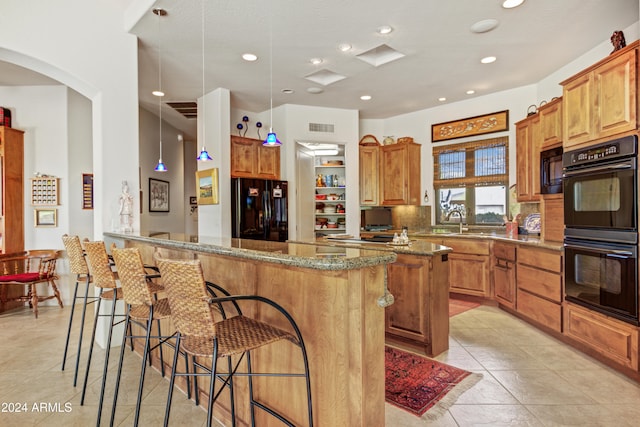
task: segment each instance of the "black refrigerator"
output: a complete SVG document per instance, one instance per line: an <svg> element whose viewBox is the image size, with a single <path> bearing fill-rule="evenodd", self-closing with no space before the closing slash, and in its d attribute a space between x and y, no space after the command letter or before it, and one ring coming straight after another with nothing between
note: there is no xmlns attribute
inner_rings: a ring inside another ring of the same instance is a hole
<svg viewBox="0 0 640 427"><path fill-rule="evenodd" d="M287 218L288 212L287 202L288 194L288 186L287 181L268 180L248 178L232 178L231 182L232 202L232 237L236 238L277 241L286 241L288 237L288 222Z"/></svg>

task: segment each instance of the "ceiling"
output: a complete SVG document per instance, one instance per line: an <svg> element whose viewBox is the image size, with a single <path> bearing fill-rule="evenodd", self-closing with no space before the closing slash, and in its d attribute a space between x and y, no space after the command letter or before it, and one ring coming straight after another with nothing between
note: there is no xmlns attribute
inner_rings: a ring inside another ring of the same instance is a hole
<svg viewBox="0 0 640 427"><path fill-rule="evenodd" d="M535 83L609 38L614 30L624 29L640 19L639 0L529 0L515 9L502 9L500 0L403 0L393 4L387 0L324 0L312 2L288 0L210 0L203 5L201 0L158 0L153 6L165 9L168 15L160 18L149 10L131 30L139 39L139 102L142 107L154 113L158 112L158 99L150 93L159 86L159 57L162 56L162 76L163 102L193 102L205 92L221 87L230 89L232 107L257 113L269 110L272 97L274 107L287 103L359 110L360 118L380 119ZM0 63L0 85L49 84L49 80L6 63ZM376 67L356 56L385 44L405 56L399 59ZM163 111L163 118L193 139L196 134L196 120L186 118L167 106ZM323 69L345 77L341 80L327 85L304 78ZM473 24L486 19L497 19L498 27L485 33L474 33L470 29ZM245 62L240 56L248 51L259 56L256 62ZM394 30L385 36L375 30L384 25L390 25ZM481 64L480 59L489 55L498 57L493 64ZM352 50L343 53L337 48L340 43L351 43ZM203 81L202 15L204 19L204 86ZM309 62L313 58L323 59L319 66ZM372 100L362 101L360 95L370 95ZM290 89L294 93L284 94L282 89Z"/></svg>

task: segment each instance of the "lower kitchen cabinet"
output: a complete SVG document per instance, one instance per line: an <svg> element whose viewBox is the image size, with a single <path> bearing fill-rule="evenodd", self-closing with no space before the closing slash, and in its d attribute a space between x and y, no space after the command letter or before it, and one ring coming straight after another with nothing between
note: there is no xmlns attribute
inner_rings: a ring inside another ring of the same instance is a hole
<svg viewBox="0 0 640 427"><path fill-rule="evenodd" d="M456 238L451 239L443 239L443 245L453 248L453 252L449 254L449 268L450 272L449 276L450 292L483 297L492 297L490 282L491 273L490 272L490 242L487 240L479 240Z"/></svg>
<svg viewBox="0 0 640 427"><path fill-rule="evenodd" d="M638 328L634 326L571 303L565 302L564 311L564 334L569 337L589 347L607 358L636 371L639 369L638 354Z"/></svg>
<svg viewBox="0 0 640 427"><path fill-rule="evenodd" d="M560 252L533 247L523 247L518 248L517 261L517 278L516 311L528 318L557 332L562 332L562 256Z"/></svg>
<svg viewBox="0 0 640 427"><path fill-rule="evenodd" d="M385 309L385 331L388 336L417 344L423 347L428 356L435 356L448 349L449 320L448 307L448 286L449 268L446 256L423 256L398 254L396 262L388 265L387 279L389 292L394 296L395 302Z"/></svg>
<svg viewBox="0 0 640 427"><path fill-rule="evenodd" d="M494 242L493 249L494 262L493 267L494 295L498 303L515 310L516 300L516 247L515 245L498 242Z"/></svg>

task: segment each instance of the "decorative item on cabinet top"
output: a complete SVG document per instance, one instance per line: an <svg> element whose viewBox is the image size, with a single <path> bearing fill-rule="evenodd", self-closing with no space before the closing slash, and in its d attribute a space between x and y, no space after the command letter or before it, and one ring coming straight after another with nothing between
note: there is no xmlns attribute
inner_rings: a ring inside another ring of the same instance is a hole
<svg viewBox="0 0 640 427"><path fill-rule="evenodd" d="M59 205L59 197L58 186L59 178L37 172L34 178L30 178L31 184L31 205L36 206L54 206Z"/></svg>
<svg viewBox="0 0 640 427"><path fill-rule="evenodd" d="M359 145L363 146L367 146L372 145L377 146L381 145L380 143L374 135L369 134L364 136L363 136L359 142Z"/></svg>

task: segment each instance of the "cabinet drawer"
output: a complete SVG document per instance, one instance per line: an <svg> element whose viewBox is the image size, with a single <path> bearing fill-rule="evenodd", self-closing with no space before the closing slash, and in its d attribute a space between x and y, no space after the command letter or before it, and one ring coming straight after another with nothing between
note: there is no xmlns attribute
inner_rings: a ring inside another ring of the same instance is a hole
<svg viewBox="0 0 640 427"><path fill-rule="evenodd" d="M569 303L565 303L564 312L564 333L568 336L585 344L606 357L634 370L638 370L638 330L633 326Z"/></svg>
<svg viewBox="0 0 640 427"><path fill-rule="evenodd" d="M489 241L483 241L464 239L456 239L443 239L443 245L447 246L452 248L454 253L460 253L480 255L489 255Z"/></svg>
<svg viewBox="0 0 640 427"><path fill-rule="evenodd" d="M518 264L524 264L538 268L560 273L562 270L562 258L560 252L527 247L522 246L518 251Z"/></svg>
<svg viewBox="0 0 640 427"><path fill-rule="evenodd" d="M522 289L560 304L562 298L562 282L559 274L533 268L523 265L518 265L517 270L517 283L518 289Z"/></svg>
<svg viewBox="0 0 640 427"><path fill-rule="evenodd" d="M518 288L516 302L517 311L527 317L537 322L558 332L562 332L562 306L560 305L538 297Z"/></svg>
<svg viewBox="0 0 640 427"><path fill-rule="evenodd" d="M497 242L495 242L493 247L493 251L495 258L503 259L510 261L516 261L516 249L515 245L506 244Z"/></svg>

